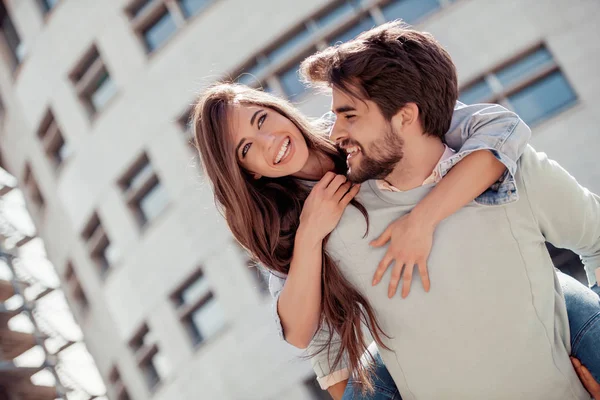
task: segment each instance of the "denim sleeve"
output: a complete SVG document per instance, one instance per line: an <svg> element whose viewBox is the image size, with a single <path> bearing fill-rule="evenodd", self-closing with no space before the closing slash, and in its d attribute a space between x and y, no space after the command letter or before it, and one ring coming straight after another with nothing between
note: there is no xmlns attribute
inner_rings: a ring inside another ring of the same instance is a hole
<svg viewBox="0 0 600 400"><path fill-rule="evenodd" d="M517 168L517 162L524 150L531 136L531 130L516 114L499 105L491 104L482 104L466 105L457 101L450 128L445 136L445 140L449 147L457 151L455 155L441 164L439 173L442 177L457 163L468 154L478 150L490 150L494 156L506 166L506 172L500 179L474 201L484 205L496 205L509 203L518 200L518 195L514 178Z"/></svg>

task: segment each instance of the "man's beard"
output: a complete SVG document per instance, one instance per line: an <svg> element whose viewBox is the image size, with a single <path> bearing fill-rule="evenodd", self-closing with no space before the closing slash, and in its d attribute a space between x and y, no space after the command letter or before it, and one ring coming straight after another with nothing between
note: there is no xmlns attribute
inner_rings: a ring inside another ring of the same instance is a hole
<svg viewBox="0 0 600 400"><path fill-rule="evenodd" d="M365 152L363 147L356 142L350 141L353 145L358 145L361 149L360 157L362 158L359 164L349 168L347 176L349 181L356 183L361 183L367 180L378 179L385 179L394 169L403 157L403 152L404 142L390 125L389 130L384 133L383 137L370 144L368 153Z"/></svg>

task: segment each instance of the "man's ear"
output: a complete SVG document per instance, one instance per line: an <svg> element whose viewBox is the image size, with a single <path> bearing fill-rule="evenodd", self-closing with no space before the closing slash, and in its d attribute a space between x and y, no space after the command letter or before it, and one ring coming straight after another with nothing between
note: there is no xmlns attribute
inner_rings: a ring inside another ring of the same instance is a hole
<svg viewBox="0 0 600 400"><path fill-rule="evenodd" d="M403 127L404 126L410 126L419 120L419 109L416 103L407 103L399 112Z"/></svg>

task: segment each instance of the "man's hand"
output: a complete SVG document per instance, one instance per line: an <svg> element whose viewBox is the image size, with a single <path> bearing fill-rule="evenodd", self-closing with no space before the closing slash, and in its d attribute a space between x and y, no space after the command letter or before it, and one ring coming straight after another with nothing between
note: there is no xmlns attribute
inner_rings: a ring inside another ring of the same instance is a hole
<svg viewBox="0 0 600 400"><path fill-rule="evenodd" d="M409 293L415 264L418 265L419 272L424 289L427 293L431 287L426 263L430 253L435 226L410 213L403 216L392 223L386 229L378 238L371 242L372 247L381 247L389 241L390 245L384 257L376 270L372 284L378 284L391 263L395 262L392 272L387 297L392 298L396 292L401 277L403 278L402 293L402 298L406 298Z"/></svg>
<svg viewBox="0 0 600 400"><path fill-rule="evenodd" d="M572 363L577 374L583 385L590 394L596 399L600 399L600 384L596 381L587 368L583 366L579 360L571 356Z"/></svg>

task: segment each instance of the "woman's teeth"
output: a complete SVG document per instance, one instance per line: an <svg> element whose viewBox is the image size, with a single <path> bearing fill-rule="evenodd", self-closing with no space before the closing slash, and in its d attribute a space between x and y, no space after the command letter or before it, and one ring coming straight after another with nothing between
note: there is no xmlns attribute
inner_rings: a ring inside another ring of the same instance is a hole
<svg viewBox="0 0 600 400"><path fill-rule="evenodd" d="M282 145L278 154L275 160L275 164L276 164L280 163L286 153L287 150L290 143L290 138L286 139Z"/></svg>

